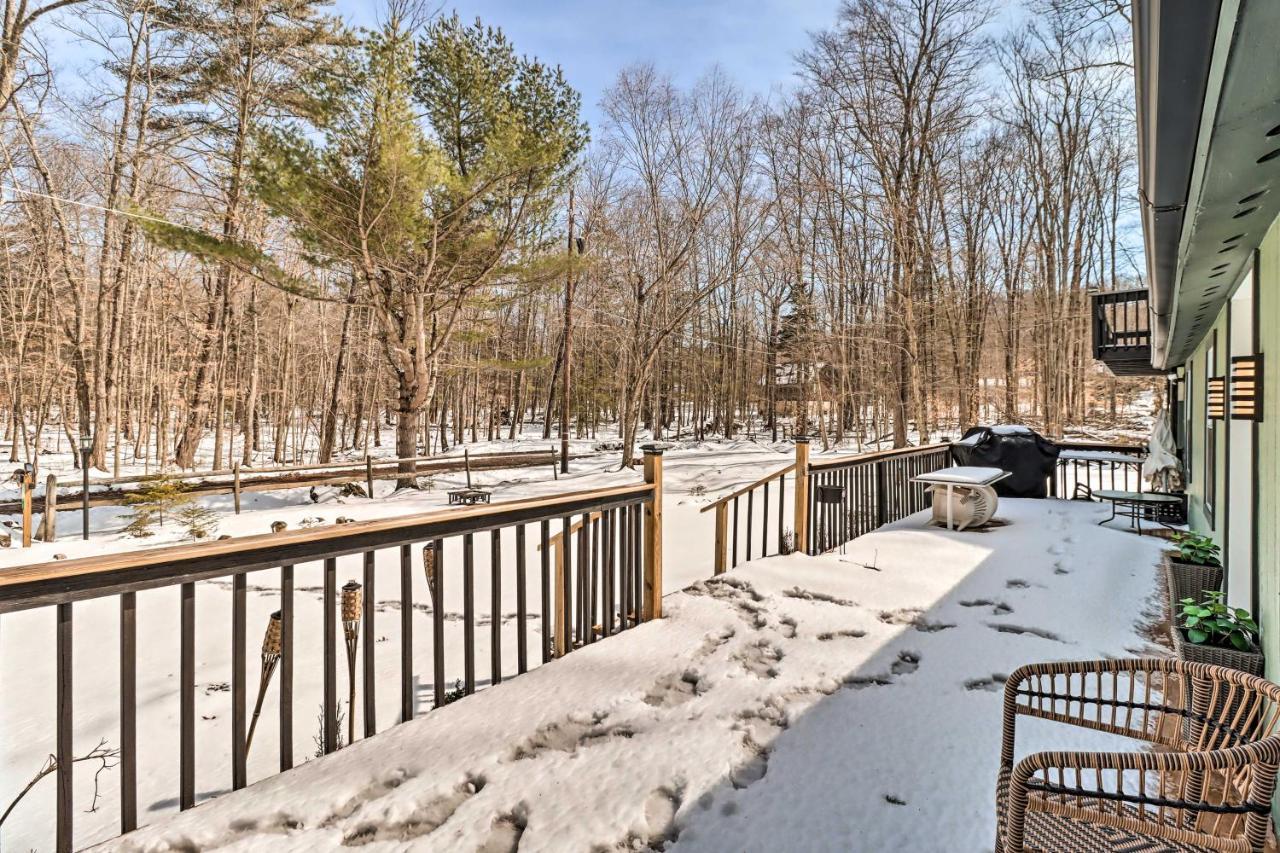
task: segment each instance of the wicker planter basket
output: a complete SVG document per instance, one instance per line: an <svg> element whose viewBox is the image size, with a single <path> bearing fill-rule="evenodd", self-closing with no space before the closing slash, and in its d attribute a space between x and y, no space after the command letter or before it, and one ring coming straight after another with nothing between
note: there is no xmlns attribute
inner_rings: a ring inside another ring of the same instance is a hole
<svg viewBox="0 0 1280 853"><path fill-rule="evenodd" d="M1202 593L1206 590L1213 591L1221 590L1223 579L1223 567L1189 563L1168 554L1166 558L1166 575L1169 592L1171 620L1175 620L1178 612L1178 603L1185 598L1194 598L1197 602L1203 599Z"/></svg>
<svg viewBox="0 0 1280 853"><path fill-rule="evenodd" d="M1262 651L1255 646L1249 651L1240 651L1233 648L1193 644L1186 639L1183 629L1173 627L1173 636L1175 651L1178 658L1187 661L1221 666L1241 671L1251 675L1262 676L1264 661Z"/></svg>
<svg viewBox="0 0 1280 853"><path fill-rule="evenodd" d="M1252 651L1240 651L1236 649L1194 644L1187 640L1182 629L1178 628L1175 623L1172 632L1177 659L1184 661L1222 666L1256 676L1263 677L1264 657L1255 645ZM1202 705L1207 708L1210 716L1226 719L1235 719L1238 715L1240 701L1237 697L1234 701L1222 692L1215 697L1210 693L1201 693L1211 689L1202 682L1191 688L1191 695L1186 695L1186 685L1182 686L1184 707L1190 708ZM1183 738L1189 742L1195 742L1201 735L1194 721L1186 717L1182 722Z"/></svg>

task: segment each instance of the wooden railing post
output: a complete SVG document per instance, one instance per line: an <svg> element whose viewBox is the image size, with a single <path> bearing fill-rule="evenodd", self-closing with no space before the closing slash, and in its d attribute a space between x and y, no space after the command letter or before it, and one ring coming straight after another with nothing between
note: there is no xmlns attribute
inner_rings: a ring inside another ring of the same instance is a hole
<svg viewBox="0 0 1280 853"><path fill-rule="evenodd" d="M644 504L643 551L643 619L662 618L662 456L663 448L650 444L642 447L644 454L643 470L645 482L654 486L652 496Z"/></svg>
<svg viewBox="0 0 1280 853"><path fill-rule="evenodd" d="M727 568L727 551L728 503L718 503L715 510L715 551L714 574L719 575L724 573Z"/></svg>
<svg viewBox="0 0 1280 853"><path fill-rule="evenodd" d="M795 485L794 508L794 536L795 550L800 553L808 553L808 528L810 479L809 474L809 438L798 434L795 439Z"/></svg>
<svg viewBox="0 0 1280 853"><path fill-rule="evenodd" d="M564 537L563 532L554 536L550 541L553 549L554 571L554 607L553 611L555 624L553 656L562 657L568 650L569 626L563 616L565 612L565 595L564 588L565 566Z"/></svg>

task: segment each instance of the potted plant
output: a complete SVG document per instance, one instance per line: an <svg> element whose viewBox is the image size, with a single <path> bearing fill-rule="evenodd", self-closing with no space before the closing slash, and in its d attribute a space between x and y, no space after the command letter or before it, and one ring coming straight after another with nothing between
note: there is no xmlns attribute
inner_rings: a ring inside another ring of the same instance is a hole
<svg viewBox="0 0 1280 853"><path fill-rule="evenodd" d="M1222 589L1223 573L1219 546L1207 536L1188 531L1175 533L1172 540L1177 549L1167 556L1167 574L1172 614L1178 613L1178 603L1189 597L1199 601L1205 591L1216 591Z"/></svg>
<svg viewBox="0 0 1280 853"><path fill-rule="evenodd" d="M1183 660L1224 666L1255 675L1263 675L1263 654L1256 644L1259 628L1248 610L1228 606L1221 591L1212 590L1204 592L1201 598L1188 597L1181 600L1173 638L1178 657Z"/></svg>

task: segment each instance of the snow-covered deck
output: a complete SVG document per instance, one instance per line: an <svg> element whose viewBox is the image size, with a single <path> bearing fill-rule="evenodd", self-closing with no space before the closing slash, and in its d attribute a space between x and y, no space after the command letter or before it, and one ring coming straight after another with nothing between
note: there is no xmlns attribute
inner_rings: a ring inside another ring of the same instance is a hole
<svg viewBox="0 0 1280 853"><path fill-rule="evenodd" d="M519 851L616 850L988 850L994 833L992 800L1000 734L1000 690L1006 673L1029 661L1139 655L1150 649L1137 627L1154 608L1161 540L1095 526L1107 510L1087 502L1004 500L993 529L955 533L927 526L924 513L852 542L839 554L762 559L666 598L666 616L343 750L112 842L122 849L320 850L361 843L385 849ZM1033 731L1036 747L1066 746L1068 732Z"/></svg>

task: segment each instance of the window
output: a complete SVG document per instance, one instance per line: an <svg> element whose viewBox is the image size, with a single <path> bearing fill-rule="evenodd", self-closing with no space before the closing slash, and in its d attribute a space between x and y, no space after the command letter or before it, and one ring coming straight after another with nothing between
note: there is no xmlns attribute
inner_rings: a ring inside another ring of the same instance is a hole
<svg viewBox="0 0 1280 853"><path fill-rule="evenodd" d="M1194 401L1194 359L1188 361L1186 365L1184 386L1186 397L1184 404L1183 449L1183 462L1185 481L1185 487L1189 487L1193 479L1194 464L1193 445Z"/></svg>
<svg viewBox="0 0 1280 853"><path fill-rule="evenodd" d="M1217 419L1210 417L1208 402L1208 384L1217 371L1216 330L1211 335L1206 353L1205 376L1205 393L1206 397L1205 416L1204 475L1203 497L1205 514L1210 527L1214 526L1214 506L1216 502L1216 447Z"/></svg>

